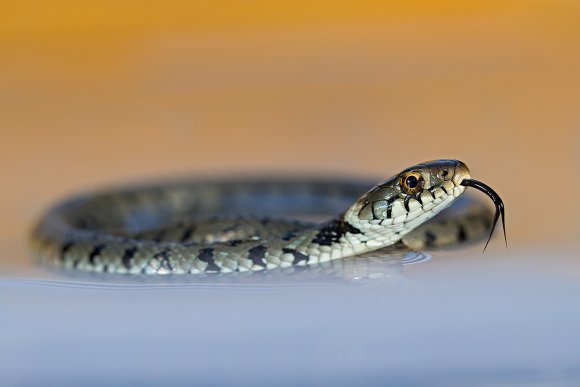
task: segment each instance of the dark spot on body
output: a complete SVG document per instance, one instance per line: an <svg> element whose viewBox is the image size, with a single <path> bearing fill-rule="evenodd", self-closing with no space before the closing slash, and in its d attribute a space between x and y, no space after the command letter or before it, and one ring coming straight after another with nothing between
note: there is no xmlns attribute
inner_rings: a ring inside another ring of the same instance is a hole
<svg viewBox="0 0 580 387"><path fill-rule="evenodd" d="M195 227L194 226L190 226L185 229L180 239L180 242L183 243L189 240L191 237L195 229Z"/></svg>
<svg viewBox="0 0 580 387"><path fill-rule="evenodd" d="M90 264L93 265L95 264L95 258L99 256L104 248L107 247L103 244L99 244L95 246L94 246L93 250L90 252L89 257L88 259Z"/></svg>
<svg viewBox="0 0 580 387"><path fill-rule="evenodd" d="M339 242L341 237L348 232L352 234L361 234L362 232L357 228L353 226L349 223L342 219L338 219L330 222L325 225L321 228L312 242L320 245L324 245L328 246L334 243Z"/></svg>
<svg viewBox="0 0 580 387"><path fill-rule="evenodd" d="M215 249L211 248L204 248L199 251L198 256L197 258L201 261L207 263L207 267L206 267L205 271L210 272L219 272L220 270L219 266L216 265L213 254Z"/></svg>
<svg viewBox="0 0 580 387"><path fill-rule="evenodd" d="M154 258L158 259L160 267L168 270L173 271L174 269L170 262L169 258L171 257L171 252L168 250L164 250L154 255Z"/></svg>
<svg viewBox="0 0 580 387"><path fill-rule="evenodd" d="M254 265L258 265L266 268L266 264L264 260L265 256L266 249L263 245L259 245L254 247L248 251L249 253L248 258L252 261Z"/></svg>
<svg viewBox="0 0 580 387"><path fill-rule="evenodd" d="M457 234L457 238L458 242L465 242L467 239L467 234L465 229L462 224L458 226Z"/></svg>
<svg viewBox="0 0 580 387"><path fill-rule="evenodd" d="M131 248L127 248L124 252L121 260L123 265L126 269L130 269L131 265L131 261L137 251L137 247L132 247Z"/></svg>
<svg viewBox="0 0 580 387"><path fill-rule="evenodd" d="M293 255L294 257L294 261L293 259L292 265L297 265L302 262L308 262L309 258L308 256L293 249L288 248L284 248L282 253L288 253Z"/></svg>
<svg viewBox="0 0 580 387"><path fill-rule="evenodd" d="M437 238L436 237L431 231L427 231L425 234L425 246L428 247L433 247Z"/></svg>
<svg viewBox="0 0 580 387"><path fill-rule="evenodd" d="M60 257L62 261L65 257L67 252L71 249L74 244L74 242L67 242L61 247L60 256Z"/></svg>

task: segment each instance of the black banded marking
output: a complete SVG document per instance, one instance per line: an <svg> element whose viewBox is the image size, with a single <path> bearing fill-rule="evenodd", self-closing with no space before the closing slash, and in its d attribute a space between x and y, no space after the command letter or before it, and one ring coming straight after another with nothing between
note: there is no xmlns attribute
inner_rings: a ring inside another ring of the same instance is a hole
<svg viewBox="0 0 580 387"><path fill-rule="evenodd" d="M297 265L302 262L306 262L306 264L309 260L308 256L293 249L288 248L284 248L282 253L285 253L292 254L294 258L292 265Z"/></svg>
<svg viewBox="0 0 580 387"><path fill-rule="evenodd" d="M207 266L205 270L207 272L219 272L220 268L215 262L213 254L214 254L214 248L204 248L199 251L198 256L197 258L201 261L207 263Z"/></svg>
<svg viewBox="0 0 580 387"><path fill-rule="evenodd" d="M466 230L464 226L460 224L458 226L457 234L457 238L458 242L465 242L468 238Z"/></svg>
<svg viewBox="0 0 580 387"><path fill-rule="evenodd" d="M60 259L63 260L64 260L67 252L73 247L74 243L74 242L70 241L72 242L66 242L61 248L60 255Z"/></svg>
<svg viewBox="0 0 580 387"><path fill-rule="evenodd" d="M121 259L123 265L126 269L130 269L131 267L131 261L137 251L136 247L126 248Z"/></svg>
<svg viewBox="0 0 580 387"><path fill-rule="evenodd" d="M97 244L99 245L95 245L92 251L90 252L88 260L89 260L90 265L95 265L95 258L99 256L100 255L102 251L106 246L105 244Z"/></svg>
<svg viewBox="0 0 580 387"><path fill-rule="evenodd" d="M425 234L425 246L427 247L431 247L435 246L436 239L437 239L434 233L430 231L427 231Z"/></svg>
<svg viewBox="0 0 580 387"><path fill-rule="evenodd" d="M195 230L195 227L193 226L188 226L184 231L180 239L180 242L183 243L189 240Z"/></svg>
<svg viewBox="0 0 580 387"><path fill-rule="evenodd" d="M154 258L158 259L159 261L160 268L166 269L171 271L175 270L174 269L169 259L171 257L171 253L170 251L166 249L154 255Z"/></svg>
<svg viewBox="0 0 580 387"><path fill-rule="evenodd" d="M285 241L288 241L296 237L296 234L294 232L290 232L288 233L281 238Z"/></svg>
<svg viewBox="0 0 580 387"><path fill-rule="evenodd" d="M253 262L253 265L257 265L266 268L265 255L266 250L265 246L261 245L259 245L250 249L248 252L249 253L248 258L249 259Z"/></svg>
<svg viewBox="0 0 580 387"><path fill-rule="evenodd" d="M361 230L353 226L345 220L341 219L337 219L330 222L323 226L312 241L314 243L321 245L329 246L334 243L338 243L343 235L347 233L356 234L362 234Z"/></svg>

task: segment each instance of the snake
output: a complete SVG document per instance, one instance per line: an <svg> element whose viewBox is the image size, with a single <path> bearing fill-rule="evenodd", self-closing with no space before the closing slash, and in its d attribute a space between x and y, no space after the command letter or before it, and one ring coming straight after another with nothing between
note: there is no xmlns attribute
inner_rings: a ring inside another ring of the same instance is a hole
<svg viewBox="0 0 580 387"><path fill-rule="evenodd" d="M65 270L132 275L171 275L218 274L261 271L312 266L386 250L395 251L454 245L480 239L489 232L486 247L501 214L505 239L505 217L503 201L491 187L471 177L468 167L462 161L442 159L416 164L373 186L357 180L276 178L270 179L191 180L186 179L99 190L71 197L50 208L33 229L30 240L33 254L40 263ZM469 186L483 192L493 200L496 210L492 220L488 207L475 205L476 201L463 199L463 194ZM451 205L455 207L462 203L465 214L453 217L436 216Z"/></svg>

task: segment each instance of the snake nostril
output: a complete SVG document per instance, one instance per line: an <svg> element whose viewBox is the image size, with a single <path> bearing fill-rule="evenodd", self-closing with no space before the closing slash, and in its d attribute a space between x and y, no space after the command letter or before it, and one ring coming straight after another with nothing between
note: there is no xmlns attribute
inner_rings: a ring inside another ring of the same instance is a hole
<svg viewBox="0 0 580 387"><path fill-rule="evenodd" d="M441 169L443 170L439 170L438 174L437 172L437 177L438 179L442 179L444 180L449 175L449 171L446 169Z"/></svg>

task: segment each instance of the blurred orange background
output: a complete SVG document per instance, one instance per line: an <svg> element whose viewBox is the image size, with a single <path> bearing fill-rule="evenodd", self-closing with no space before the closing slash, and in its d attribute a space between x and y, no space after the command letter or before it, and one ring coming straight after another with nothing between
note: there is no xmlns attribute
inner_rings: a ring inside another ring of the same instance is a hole
<svg viewBox="0 0 580 387"><path fill-rule="evenodd" d="M411 164L435 158L459 158L470 166L473 177L488 183L503 196L507 210L508 237L513 246L568 243L580 230L579 191L580 101L580 2L572 1L290 1L73 1L4 1L0 10L0 163L2 182L0 209L0 264L19 265L29 261L26 236L35 219L50 205L67 194L100 186L175 175L249 172L328 173L383 178ZM489 247L503 250L501 242Z"/></svg>

